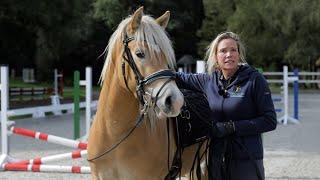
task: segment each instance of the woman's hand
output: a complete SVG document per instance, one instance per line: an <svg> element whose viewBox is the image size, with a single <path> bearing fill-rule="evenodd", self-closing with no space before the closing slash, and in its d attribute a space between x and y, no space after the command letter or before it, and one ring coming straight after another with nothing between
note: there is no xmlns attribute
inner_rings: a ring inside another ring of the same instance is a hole
<svg viewBox="0 0 320 180"><path fill-rule="evenodd" d="M235 127L233 122L231 121L227 122L217 122L213 128L211 134L212 132L212 137L222 138L223 137L233 134L235 131Z"/></svg>

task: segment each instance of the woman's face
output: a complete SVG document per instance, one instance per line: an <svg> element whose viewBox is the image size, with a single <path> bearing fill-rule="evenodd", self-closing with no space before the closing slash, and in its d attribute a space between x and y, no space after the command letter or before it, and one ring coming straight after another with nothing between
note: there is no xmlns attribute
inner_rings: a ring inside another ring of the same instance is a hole
<svg viewBox="0 0 320 180"><path fill-rule="evenodd" d="M239 55L238 48L237 44L235 40L231 38L227 38L229 39L224 39L220 41L217 47L217 53L216 57L218 62L217 62L219 66L222 71L234 70L237 69L239 62Z"/></svg>

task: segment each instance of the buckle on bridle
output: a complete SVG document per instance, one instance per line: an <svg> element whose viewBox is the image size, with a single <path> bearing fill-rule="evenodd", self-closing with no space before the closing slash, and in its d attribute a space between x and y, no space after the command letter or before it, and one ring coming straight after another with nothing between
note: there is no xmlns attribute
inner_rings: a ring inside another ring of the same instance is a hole
<svg viewBox="0 0 320 180"><path fill-rule="evenodd" d="M134 36L128 37L126 34L125 37L123 41L123 44L128 45L129 42L135 39L135 37Z"/></svg>

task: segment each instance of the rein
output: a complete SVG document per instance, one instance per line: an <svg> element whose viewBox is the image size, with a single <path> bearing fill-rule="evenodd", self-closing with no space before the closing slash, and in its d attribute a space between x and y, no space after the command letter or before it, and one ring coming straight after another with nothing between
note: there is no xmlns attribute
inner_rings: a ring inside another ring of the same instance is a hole
<svg viewBox="0 0 320 180"><path fill-rule="evenodd" d="M171 70L167 69L158 71L149 75L145 79L141 74L132 56L128 43L135 39L134 37L128 37L125 33L125 38L123 41L124 47L124 51L127 56L123 55L123 57L133 71L135 75L135 79L137 84L136 91L139 101L141 109L140 114L137 118L135 125L131 128L129 130L123 137L109 148L102 153L94 157L86 160L90 162L98 159L114 150L132 134L134 130L138 127L143 120L145 115L146 115L147 111L150 106L155 106L159 96L164 87L175 77L175 73ZM159 89L155 97L151 97L149 103L145 97L147 94L145 91L145 86L150 84L155 81L160 79L167 79L163 85ZM127 81L125 77L125 65L123 61L122 66L122 71L126 87L131 92L132 92L129 87Z"/></svg>

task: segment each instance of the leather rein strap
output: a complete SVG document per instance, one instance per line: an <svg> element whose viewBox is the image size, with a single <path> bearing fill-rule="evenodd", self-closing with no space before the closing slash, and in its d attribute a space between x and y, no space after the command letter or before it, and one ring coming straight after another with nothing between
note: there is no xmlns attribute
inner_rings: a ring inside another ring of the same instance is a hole
<svg viewBox="0 0 320 180"><path fill-rule="evenodd" d="M145 78L143 77L134 61L130 50L128 46L129 42L130 42L136 38L132 37L127 37L127 35L125 35L125 39L123 40L125 56L123 54L123 57L130 67L134 73L135 74L135 78L137 85L136 92L140 102L141 110L140 114L137 118L136 122L134 126L128 130L126 134L109 148L102 153L98 155L93 158L87 159L90 162L96 160L109 153L115 149L130 136L133 132L140 124L143 120L145 115L146 114L149 107L149 103L147 101L144 97L146 93L144 89L145 85L151 84L153 82L160 79L167 79L163 85L161 86L156 95L156 96L151 98L151 103L154 107L155 106L161 91L162 91L165 86L175 77L175 73L171 70L167 69L158 71L150 75ZM132 92L129 87L127 81L125 77L125 66L123 62L122 67L123 75L126 86L129 91Z"/></svg>

